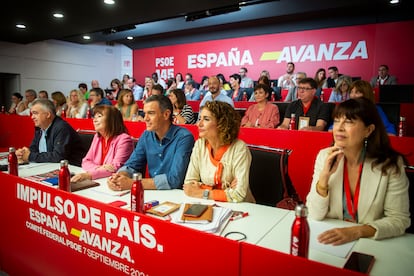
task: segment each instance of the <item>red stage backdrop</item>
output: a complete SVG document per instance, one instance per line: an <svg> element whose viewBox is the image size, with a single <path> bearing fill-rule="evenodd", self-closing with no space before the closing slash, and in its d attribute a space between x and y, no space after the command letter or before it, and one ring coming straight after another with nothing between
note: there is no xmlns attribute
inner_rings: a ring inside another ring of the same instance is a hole
<svg viewBox="0 0 414 276"><path fill-rule="evenodd" d="M390 68L390 74L397 76L399 83L414 83L409 66L414 63L414 55L407 42L407 35L414 32L414 21L401 22L374 24L274 34L227 39L134 50L133 55L133 74L139 83L143 83L144 77L156 71L164 80L180 71L183 75L188 72L192 73L195 80L199 82L203 75L214 75L218 73L223 73L227 80L229 75L237 73L240 67L248 67L248 75L256 81L262 70L269 70L272 79L276 79L286 71L286 62L293 61L296 66L296 72L303 71L313 78L317 68L326 68L336 65L341 73L369 80L376 74L379 64L387 64Z"/></svg>

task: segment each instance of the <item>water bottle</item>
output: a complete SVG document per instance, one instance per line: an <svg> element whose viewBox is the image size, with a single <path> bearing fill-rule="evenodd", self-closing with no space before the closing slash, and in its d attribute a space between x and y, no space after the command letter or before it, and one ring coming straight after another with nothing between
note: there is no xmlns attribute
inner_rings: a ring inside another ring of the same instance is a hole
<svg viewBox="0 0 414 276"><path fill-rule="evenodd" d="M59 172L58 181L59 189L69 192L71 192L70 175L69 169L68 166L68 160L61 160L60 163L60 168Z"/></svg>
<svg viewBox="0 0 414 276"><path fill-rule="evenodd" d="M92 118L91 109L89 106L86 113L86 117L87 119L91 119Z"/></svg>
<svg viewBox="0 0 414 276"><path fill-rule="evenodd" d="M133 183L131 189L131 211L140 213L144 214L145 213L144 208L144 192L141 179L142 179L141 173L134 173L133 176Z"/></svg>
<svg viewBox="0 0 414 276"><path fill-rule="evenodd" d="M3 114L7 113L5 111L5 107L4 104L1 108L1 113Z"/></svg>
<svg viewBox="0 0 414 276"><path fill-rule="evenodd" d="M398 130L398 135L399 137L403 137L406 136L406 118L402 116L400 118Z"/></svg>
<svg viewBox="0 0 414 276"><path fill-rule="evenodd" d="M200 94L200 101L203 100L204 94L202 91Z"/></svg>
<svg viewBox="0 0 414 276"><path fill-rule="evenodd" d="M242 101L247 101L247 93L245 92L243 92Z"/></svg>
<svg viewBox="0 0 414 276"><path fill-rule="evenodd" d="M310 235L310 230L307 218L308 211L307 207L303 204L298 204L295 208L295 216L296 216L291 229L291 247L290 254L296 256L305 257L303 258L308 258L309 245Z"/></svg>
<svg viewBox="0 0 414 276"><path fill-rule="evenodd" d="M65 119L66 117L66 112L64 106L61 110L61 118Z"/></svg>
<svg viewBox="0 0 414 276"><path fill-rule="evenodd" d="M276 101L276 95L274 91L271 93L271 101Z"/></svg>
<svg viewBox="0 0 414 276"><path fill-rule="evenodd" d="M296 117L294 112L293 114L292 112L289 126L289 130L296 130Z"/></svg>
<svg viewBox="0 0 414 276"><path fill-rule="evenodd" d="M9 149L8 160L8 172L11 176L12 175L18 176L18 162L17 157L15 151L16 151L14 147L10 147Z"/></svg>
<svg viewBox="0 0 414 276"><path fill-rule="evenodd" d="M320 96L320 99L323 103L324 101L324 92L322 89Z"/></svg>
<svg viewBox="0 0 414 276"><path fill-rule="evenodd" d="M131 120L132 122L136 122L137 120L137 115L138 114L134 113L133 112Z"/></svg>

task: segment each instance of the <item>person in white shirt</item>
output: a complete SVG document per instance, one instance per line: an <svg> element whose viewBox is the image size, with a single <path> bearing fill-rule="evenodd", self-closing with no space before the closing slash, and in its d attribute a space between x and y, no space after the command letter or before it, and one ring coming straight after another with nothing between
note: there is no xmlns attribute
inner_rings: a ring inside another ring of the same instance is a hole
<svg viewBox="0 0 414 276"><path fill-rule="evenodd" d="M167 86L165 82L162 78L159 78L157 73L154 72L152 75L152 79L153 79L155 84L160 84L165 90L167 87Z"/></svg>
<svg viewBox="0 0 414 276"><path fill-rule="evenodd" d="M25 100L23 103L24 107L23 111L17 113L18 115L29 116L30 114L30 109L32 106L33 101L37 98L37 94L35 90L33 89L29 89L25 91Z"/></svg>
<svg viewBox="0 0 414 276"><path fill-rule="evenodd" d="M136 79L132 77L131 78L127 80L128 89L130 89L133 93L134 99L135 101L140 100L142 99L144 90L142 89L144 88L136 84Z"/></svg>
<svg viewBox="0 0 414 276"><path fill-rule="evenodd" d="M295 66L293 62L288 62L287 65L286 74L283 75L279 77L278 81L277 86L282 88L287 89L291 88L295 86L294 78L294 74Z"/></svg>

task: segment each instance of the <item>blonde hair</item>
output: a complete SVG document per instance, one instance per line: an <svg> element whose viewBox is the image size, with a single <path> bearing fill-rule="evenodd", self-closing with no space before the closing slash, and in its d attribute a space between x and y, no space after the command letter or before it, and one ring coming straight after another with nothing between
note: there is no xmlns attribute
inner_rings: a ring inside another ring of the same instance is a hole
<svg viewBox="0 0 414 276"><path fill-rule="evenodd" d="M76 89L74 89L70 91L68 101L73 105L72 101L71 100L71 94L75 92L77 94L78 98L78 104L77 102L76 107L81 106L82 106L82 104L86 101L83 95L80 90Z"/></svg>

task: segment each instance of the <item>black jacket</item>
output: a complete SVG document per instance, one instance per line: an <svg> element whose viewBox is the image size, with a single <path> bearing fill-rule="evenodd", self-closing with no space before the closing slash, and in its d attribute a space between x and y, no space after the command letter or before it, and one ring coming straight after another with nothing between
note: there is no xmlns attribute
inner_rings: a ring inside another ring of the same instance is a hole
<svg viewBox="0 0 414 276"><path fill-rule="evenodd" d="M87 151L82 144L80 136L68 123L59 117L57 115L48 129L46 135L47 152L39 153L39 143L42 133L41 129L37 127L35 129L35 133L34 138L30 146L29 162L34 162L43 163L47 162L56 163L64 159L67 159L71 165L81 166L81 162Z"/></svg>

